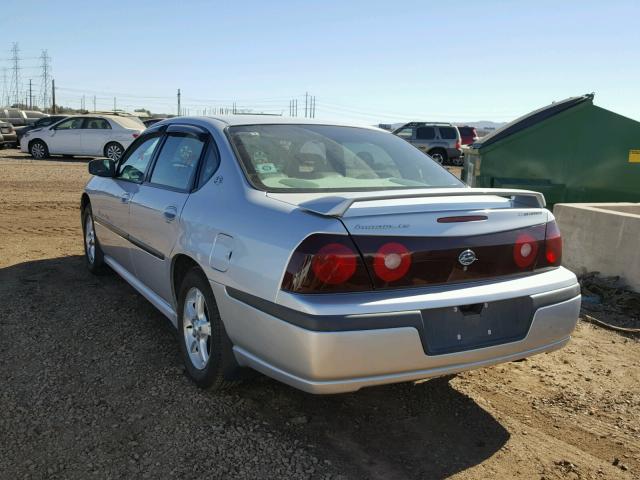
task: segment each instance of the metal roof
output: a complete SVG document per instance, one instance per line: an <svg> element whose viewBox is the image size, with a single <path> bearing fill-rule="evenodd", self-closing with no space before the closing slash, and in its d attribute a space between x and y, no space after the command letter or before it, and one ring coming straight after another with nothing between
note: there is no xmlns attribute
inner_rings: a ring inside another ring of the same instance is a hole
<svg viewBox="0 0 640 480"><path fill-rule="evenodd" d="M497 142L514 134L544 121L562 112L581 104L585 102L592 102L594 97L594 92L580 96L572 97L553 103L522 116L498 129L471 145L471 148L477 149L482 148Z"/></svg>

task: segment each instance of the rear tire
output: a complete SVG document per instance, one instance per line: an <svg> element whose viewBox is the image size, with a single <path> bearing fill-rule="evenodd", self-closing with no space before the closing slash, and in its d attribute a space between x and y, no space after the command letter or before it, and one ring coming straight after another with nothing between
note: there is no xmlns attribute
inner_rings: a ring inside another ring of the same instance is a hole
<svg viewBox="0 0 640 480"><path fill-rule="evenodd" d="M87 204L82 213L82 221L85 257L85 262L89 271L94 274L99 275L105 273L107 269L104 260L104 255L97 238L95 231L95 226L91 206Z"/></svg>
<svg viewBox="0 0 640 480"><path fill-rule="evenodd" d="M29 145L29 152L34 159L40 160L45 159L49 157L49 153L47 145L41 140L33 140Z"/></svg>
<svg viewBox="0 0 640 480"><path fill-rule="evenodd" d="M124 148L119 143L115 142L110 142L105 146L104 151L104 156L114 161L114 162L118 162L122 156L124 152Z"/></svg>
<svg viewBox="0 0 640 480"><path fill-rule="evenodd" d="M186 371L193 381L201 388L213 390L221 390L232 386L238 378L239 368L232 351L232 344L225 331L212 290L206 277L198 267L193 267L187 273L182 281L178 294L178 334L180 351Z"/></svg>

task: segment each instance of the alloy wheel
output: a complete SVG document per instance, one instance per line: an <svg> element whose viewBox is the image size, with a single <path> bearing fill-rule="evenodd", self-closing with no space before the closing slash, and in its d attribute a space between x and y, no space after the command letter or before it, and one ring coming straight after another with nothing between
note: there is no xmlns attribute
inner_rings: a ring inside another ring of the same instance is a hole
<svg viewBox="0 0 640 480"><path fill-rule="evenodd" d="M114 161L118 161L122 155L122 149L119 145L113 144L112 144L107 147L106 152L106 156L110 159Z"/></svg>
<svg viewBox="0 0 640 480"><path fill-rule="evenodd" d="M96 238L95 234L94 225L91 215L87 215L85 226L85 242L86 252L87 258L90 264L93 264L95 260L96 248Z"/></svg>
<svg viewBox="0 0 640 480"><path fill-rule="evenodd" d="M46 151L45 147L42 143L36 142L31 147L31 154L33 158L38 159L42 159L45 157Z"/></svg>
<svg viewBox="0 0 640 480"><path fill-rule="evenodd" d="M191 362L194 367L200 370L204 369L209 361L211 345L211 324L209 320L204 294L196 287L192 287L187 293L184 304L183 315L183 335L186 348Z"/></svg>

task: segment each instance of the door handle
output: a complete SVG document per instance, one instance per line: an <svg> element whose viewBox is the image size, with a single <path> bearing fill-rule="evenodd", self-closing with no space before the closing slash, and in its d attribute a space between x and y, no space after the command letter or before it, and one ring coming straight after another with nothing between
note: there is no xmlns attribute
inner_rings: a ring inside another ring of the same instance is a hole
<svg viewBox="0 0 640 480"><path fill-rule="evenodd" d="M163 214L167 222L173 221L176 218L177 214L177 208L174 206L169 206L164 210Z"/></svg>
<svg viewBox="0 0 640 480"><path fill-rule="evenodd" d="M127 204L125 203L129 203L131 198L131 194L129 193L123 193L120 198L121 198L121 202Z"/></svg>

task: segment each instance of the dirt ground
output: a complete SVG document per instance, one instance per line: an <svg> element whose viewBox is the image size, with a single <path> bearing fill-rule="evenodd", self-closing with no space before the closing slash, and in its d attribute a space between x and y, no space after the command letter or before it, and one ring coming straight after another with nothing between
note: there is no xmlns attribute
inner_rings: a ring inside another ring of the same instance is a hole
<svg viewBox="0 0 640 480"><path fill-rule="evenodd" d="M173 329L155 309L115 274L95 278L84 269L78 205L81 190L88 177L85 160L32 161L12 149L0 151L0 478L280 478L393 479L420 478L623 479L640 478L640 341L581 322L570 345L558 352L428 382L377 387L339 396L311 396L261 376L226 393L214 394L197 389L184 374Z"/></svg>

